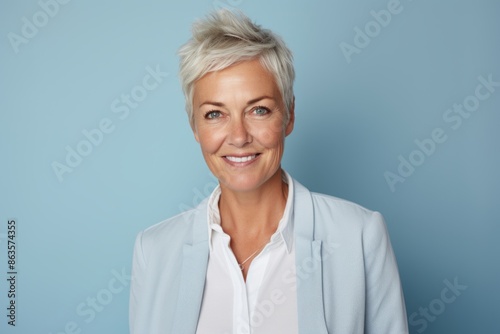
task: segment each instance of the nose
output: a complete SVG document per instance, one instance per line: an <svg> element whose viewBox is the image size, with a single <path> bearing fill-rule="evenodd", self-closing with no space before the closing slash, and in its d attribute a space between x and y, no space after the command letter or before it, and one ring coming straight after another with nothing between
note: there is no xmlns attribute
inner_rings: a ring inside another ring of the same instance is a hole
<svg viewBox="0 0 500 334"><path fill-rule="evenodd" d="M244 118L240 118L236 119L232 119L229 125L228 142L229 144L238 147L243 147L247 144L252 142L252 137L249 131L248 126L245 122Z"/></svg>

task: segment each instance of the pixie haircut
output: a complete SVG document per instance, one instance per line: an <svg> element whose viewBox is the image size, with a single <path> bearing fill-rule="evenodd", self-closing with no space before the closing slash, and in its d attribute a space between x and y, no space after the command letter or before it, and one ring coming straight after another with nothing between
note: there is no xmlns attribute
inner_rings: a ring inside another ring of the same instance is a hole
<svg viewBox="0 0 500 334"><path fill-rule="evenodd" d="M180 61L180 78L186 102L186 109L191 126L194 126L193 109L193 98L195 82L209 72L220 71L242 61L259 59L264 68L272 74L278 87L285 106L285 122L288 122L294 99L293 84L295 76L292 53L287 47L282 39L271 31L255 24L243 13L223 9L209 14L206 18L195 22L192 29L192 38L178 50Z"/></svg>

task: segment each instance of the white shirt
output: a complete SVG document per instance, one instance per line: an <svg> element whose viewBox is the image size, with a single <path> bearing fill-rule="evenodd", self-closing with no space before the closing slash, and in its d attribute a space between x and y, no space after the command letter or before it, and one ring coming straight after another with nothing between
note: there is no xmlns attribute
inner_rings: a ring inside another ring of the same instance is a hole
<svg viewBox="0 0 500 334"><path fill-rule="evenodd" d="M297 298L295 289L285 282L284 274L295 271L295 252L293 242L293 216L292 204L294 192L292 179L288 173L284 173L288 186L288 196L283 216L279 223L278 228L262 251L253 259L248 270L246 282L243 278L242 272L230 247L230 237L221 229L218 205L221 192L220 187L216 188L209 199L208 206L209 241L210 253L205 286L197 330L195 334L269 334L282 333L293 334L298 333Z"/></svg>

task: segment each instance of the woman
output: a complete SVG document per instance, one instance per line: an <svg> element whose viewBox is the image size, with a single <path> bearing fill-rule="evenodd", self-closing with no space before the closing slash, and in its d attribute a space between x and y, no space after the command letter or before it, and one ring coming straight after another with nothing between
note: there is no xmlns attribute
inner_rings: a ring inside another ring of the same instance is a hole
<svg viewBox="0 0 500 334"><path fill-rule="evenodd" d="M131 334L173 333L274 333L408 333L403 296L395 259L381 215L344 200L310 192L281 168L285 137L292 132L294 124L294 108L292 55L281 39L268 30L253 24L246 16L228 11L218 11L194 25L192 39L180 49L180 72L190 124L209 168L219 181L219 185L208 198L197 207L149 228L137 235L134 253L130 305Z"/></svg>

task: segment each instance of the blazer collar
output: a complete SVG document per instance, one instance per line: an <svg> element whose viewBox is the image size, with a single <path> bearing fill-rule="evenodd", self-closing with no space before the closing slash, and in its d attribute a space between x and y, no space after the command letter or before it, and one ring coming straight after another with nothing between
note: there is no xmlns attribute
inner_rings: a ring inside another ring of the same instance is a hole
<svg viewBox="0 0 500 334"><path fill-rule="evenodd" d="M315 240L315 215L312 197L309 190L294 180L295 191L294 202L294 224L296 260L297 300L299 333L310 333L312 327L315 333L324 334L328 333L325 322L323 302L322 261L322 240Z"/></svg>
<svg viewBox="0 0 500 334"><path fill-rule="evenodd" d="M192 236L192 242L184 244L182 252L182 268L180 274L180 285L178 295L176 311L173 324L172 333L180 334L195 333L196 331L203 295L209 254L208 239L207 214L207 200L205 200L195 209L194 216L194 220L192 226L193 231Z"/></svg>
<svg viewBox="0 0 500 334"><path fill-rule="evenodd" d="M294 190L293 215L292 221L295 239L298 319L299 333L309 333L312 327L319 334L327 334L323 305L321 240L314 240L314 208L311 194L309 190L293 179ZM196 209L193 226L192 242L184 245L182 254L183 258L176 312L172 332L178 334L195 333L200 312L204 289L209 254L207 217L208 213L207 200L204 200Z"/></svg>

